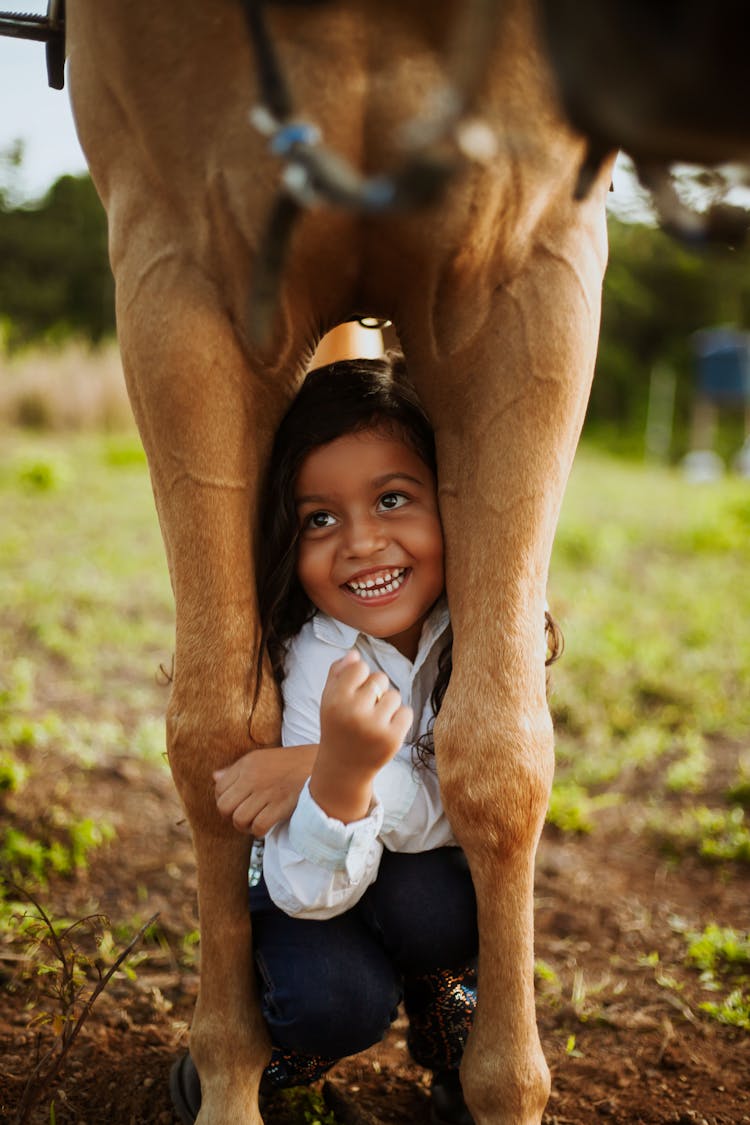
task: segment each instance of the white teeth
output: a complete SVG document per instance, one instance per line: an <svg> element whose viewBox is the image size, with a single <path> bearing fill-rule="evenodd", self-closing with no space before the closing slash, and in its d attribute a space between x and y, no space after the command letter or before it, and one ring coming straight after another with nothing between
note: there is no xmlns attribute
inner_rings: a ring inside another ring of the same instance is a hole
<svg viewBox="0 0 750 1125"><path fill-rule="evenodd" d="M369 578L363 581L354 581L347 583L348 588L360 598L377 598L387 593L391 593L402 585L406 572L406 568L402 568L387 572L374 578Z"/></svg>

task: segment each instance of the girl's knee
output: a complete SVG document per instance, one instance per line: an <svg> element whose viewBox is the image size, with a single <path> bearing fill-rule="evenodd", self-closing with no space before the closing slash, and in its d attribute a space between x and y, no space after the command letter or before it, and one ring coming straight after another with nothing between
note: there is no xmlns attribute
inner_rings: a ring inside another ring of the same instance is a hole
<svg viewBox="0 0 750 1125"><path fill-rule="evenodd" d="M332 958L323 964L300 965L301 973L288 975L278 982L272 982L260 963L263 1012L274 1044L286 1051L335 1059L357 1053L380 1041L395 1016L400 997L399 986L390 968L384 965L344 964Z"/></svg>
<svg viewBox="0 0 750 1125"><path fill-rule="evenodd" d="M401 972L427 972L434 968L467 964L476 956L478 945L476 901L472 879L464 856L458 848L442 848L427 853L390 855L386 860L377 884L376 914L386 942Z"/></svg>

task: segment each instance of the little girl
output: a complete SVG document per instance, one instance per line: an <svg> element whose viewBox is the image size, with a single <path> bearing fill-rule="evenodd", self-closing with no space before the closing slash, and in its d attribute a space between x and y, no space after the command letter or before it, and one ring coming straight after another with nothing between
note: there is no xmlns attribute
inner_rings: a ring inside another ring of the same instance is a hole
<svg viewBox="0 0 750 1125"><path fill-rule="evenodd" d="M377 360L343 361L311 372L279 428L270 464L261 535L259 594L262 637L283 696L282 749L256 750L216 775L218 807L239 829L256 835L250 892L255 960L265 1018L274 1047L261 1091L315 1081L339 1059L360 1051L382 1039L402 999L409 1022L408 1047L414 1060L433 1072L431 1118L434 1125L472 1125L457 1073L476 1006L477 906L468 867L444 813L433 756L432 727L451 674L451 633L444 593L443 543L437 503L434 438L398 356ZM172 1095L184 1121L194 1120L201 1101L197 1075L188 1055L172 1072Z"/></svg>

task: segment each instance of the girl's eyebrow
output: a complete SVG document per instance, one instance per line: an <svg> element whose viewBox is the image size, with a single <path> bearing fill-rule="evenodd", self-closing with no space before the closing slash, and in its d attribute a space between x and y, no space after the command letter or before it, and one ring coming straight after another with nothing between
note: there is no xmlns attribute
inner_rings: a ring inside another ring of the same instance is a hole
<svg viewBox="0 0 750 1125"><path fill-rule="evenodd" d="M392 472L373 479L372 483L377 489L395 480L406 480L419 486L423 486L425 481L405 472Z"/></svg>
<svg viewBox="0 0 750 1125"><path fill-rule="evenodd" d="M331 497L318 494L308 494L295 498L295 505L298 507L310 503L325 503L330 501Z"/></svg>
<svg viewBox="0 0 750 1125"><path fill-rule="evenodd" d="M374 488L379 489L396 480L408 481L420 487L425 487L425 481L405 472L391 472L372 479L371 483ZM336 498L331 495L315 494L307 494L296 497L294 504L298 507L308 504L329 503Z"/></svg>

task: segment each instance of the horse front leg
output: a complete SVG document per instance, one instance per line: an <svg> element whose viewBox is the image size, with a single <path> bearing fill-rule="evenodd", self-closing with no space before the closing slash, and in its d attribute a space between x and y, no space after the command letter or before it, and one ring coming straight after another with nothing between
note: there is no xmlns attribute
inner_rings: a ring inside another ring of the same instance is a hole
<svg viewBox="0 0 750 1125"><path fill-rule="evenodd" d="M412 369L437 431L440 501L446 541L447 589L454 633L453 676L435 727L437 765L447 812L469 862L477 893L480 938L478 1010L461 1071L465 1095L477 1125L538 1125L549 1093L549 1074L536 1030L533 961L533 883L535 854L546 812L553 771L553 735L546 699L544 620L546 585L553 535L586 404L595 355L604 253L603 221L548 248L541 244L523 274L495 292L486 324L461 351L438 361L418 349Z"/></svg>
<svg viewBox="0 0 750 1125"><path fill-rule="evenodd" d="M260 1125L256 1091L270 1049L255 995L247 882L249 842L217 814L212 773L250 749L249 702L253 692L257 648L252 516L256 503L258 473L284 402L270 380L262 384L251 371L212 286L185 261L152 271L118 310L121 344L129 390L148 458L176 602L176 642L174 675L167 717L168 754L174 778L190 823L197 861L201 948L201 986L191 1034L191 1051L203 1085L199 1125ZM271 743L278 739L278 712L274 696L264 694L252 724L253 740Z"/></svg>

